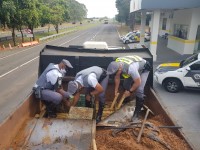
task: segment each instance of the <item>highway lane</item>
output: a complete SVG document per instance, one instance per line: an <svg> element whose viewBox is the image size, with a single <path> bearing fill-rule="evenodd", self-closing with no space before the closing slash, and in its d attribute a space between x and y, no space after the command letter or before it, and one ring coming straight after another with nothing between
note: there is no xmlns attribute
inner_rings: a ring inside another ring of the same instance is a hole
<svg viewBox="0 0 200 150"><path fill-rule="evenodd" d="M23 102L27 97L30 93L33 85L37 78L38 64L38 59L39 53L46 44L58 46L62 46L66 47L70 45L82 45L86 41L96 40L101 41L107 41L108 45L115 46L125 46L119 41L119 37L117 32L115 26L110 24L106 25L103 24L84 31L80 31L66 35L57 39L31 47L19 49L14 50L6 52L1 52L0 55L0 123L7 117L15 110L16 106Z"/></svg>

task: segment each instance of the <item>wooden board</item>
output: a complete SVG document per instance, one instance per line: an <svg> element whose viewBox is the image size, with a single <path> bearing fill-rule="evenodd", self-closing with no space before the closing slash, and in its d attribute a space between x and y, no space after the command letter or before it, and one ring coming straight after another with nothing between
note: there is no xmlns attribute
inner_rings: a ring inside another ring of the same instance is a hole
<svg viewBox="0 0 200 150"><path fill-rule="evenodd" d="M92 108L82 107L71 107L69 113L69 118L72 119L87 119L92 120L93 114L93 109Z"/></svg>

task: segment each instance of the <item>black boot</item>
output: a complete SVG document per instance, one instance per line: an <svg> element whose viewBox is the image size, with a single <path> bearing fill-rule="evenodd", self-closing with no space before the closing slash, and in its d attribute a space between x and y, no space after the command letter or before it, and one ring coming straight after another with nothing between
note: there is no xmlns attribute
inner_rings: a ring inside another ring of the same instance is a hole
<svg viewBox="0 0 200 150"><path fill-rule="evenodd" d="M96 123L98 123L102 120L101 119L102 116L105 103L99 102L99 107L96 119Z"/></svg>
<svg viewBox="0 0 200 150"><path fill-rule="evenodd" d="M133 122L139 122L139 117L141 110L141 109L143 106L144 102L144 98L142 98L136 97L136 105L135 110L133 116L131 120Z"/></svg>
<svg viewBox="0 0 200 150"><path fill-rule="evenodd" d="M132 100L130 96L128 97L126 97L123 102L123 104L127 104L128 103Z"/></svg>
<svg viewBox="0 0 200 150"><path fill-rule="evenodd" d="M45 101L44 104L46 105L46 109L47 115L46 117L51 118L56 118L57 117L56 112L56 104L53 104L55 103Z"/></svg>

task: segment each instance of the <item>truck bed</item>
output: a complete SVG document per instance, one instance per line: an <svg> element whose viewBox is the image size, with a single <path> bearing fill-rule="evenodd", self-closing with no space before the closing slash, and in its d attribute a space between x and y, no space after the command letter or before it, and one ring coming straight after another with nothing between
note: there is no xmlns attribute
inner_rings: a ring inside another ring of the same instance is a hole
<svg viewBox="0 0 200 150"><path fill-rule="evenodd" d="M39 114L41 111L41 104L39 100L35 99L32 93L18 106L17 106L9 116L0 125L0 149L7 149L12 148L17 150L21 149L78 149L89 150L92 142L94 141L95 135L96 125L95 121L83 119L73 120L75 119L52 119L42 118L36 119L34 114ZM145 48L140 49L124 50L95 50L79 48L73 48L59 47L47 45L40 53L38 76L42 73L49 63L59 63L62 59L66 59L70 61L74 68L69 70L67 78L71 79L71 77L74 77L77 72L88 67L94 66L94 65L102 67L106 69L108 65L111 61L115 60L116 57L130 55L138 55L149 61L151 65L153 62L152 56L149 50ZM162 114L166 121L167 125L175 125L175 124L168 115L168 114L160 104L156 95L152 88L153 84L153 70L152 70L147 81L147 84L145 93L148 99L145 104L157 115ZM106 93L106 102L112 102L114 98L114 90L113 85L110 81ZM176 130L176 132L170 131L177 135L179 139L184 139L186 144L187 141L179 130ZM130 109L126 112L129 112L127 116L130 116L134 110ZM115 113L115 109L110 112ZM117 115L113 117L117 117L121 115ZM189 147L190 150L190 146L186 146Z"/></svg>

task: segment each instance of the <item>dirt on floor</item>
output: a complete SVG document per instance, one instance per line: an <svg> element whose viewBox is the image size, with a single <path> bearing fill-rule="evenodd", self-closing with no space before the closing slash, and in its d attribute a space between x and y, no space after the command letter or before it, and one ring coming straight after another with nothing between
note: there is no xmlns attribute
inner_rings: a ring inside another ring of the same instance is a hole
<svg viewBox="0 0 200 150"><path fill-rule="evenodd" d="M140 129L140 128L131 129L127 129L123 132L118 133L116 137L112 137L112 129L97 129L96 135L96 139L97 149L100 150L165 150L169 149L174 150L189 150L191 149L189 145L188 145L186 141L174 133L176 132L172 131L178 129L160 128L156 128L160 131L155 131L155 128L153 129L145 127L141 138L140 143L137 143L137 135L133 134L133 131L138 134ZM167 125L165 122L164 118L160 115L159 115L146 120L151 123L156 127L162 126L166 126ZM156 133L161 141L161 143L158 142L153 140L148 137L149 133Z"/></svg>

